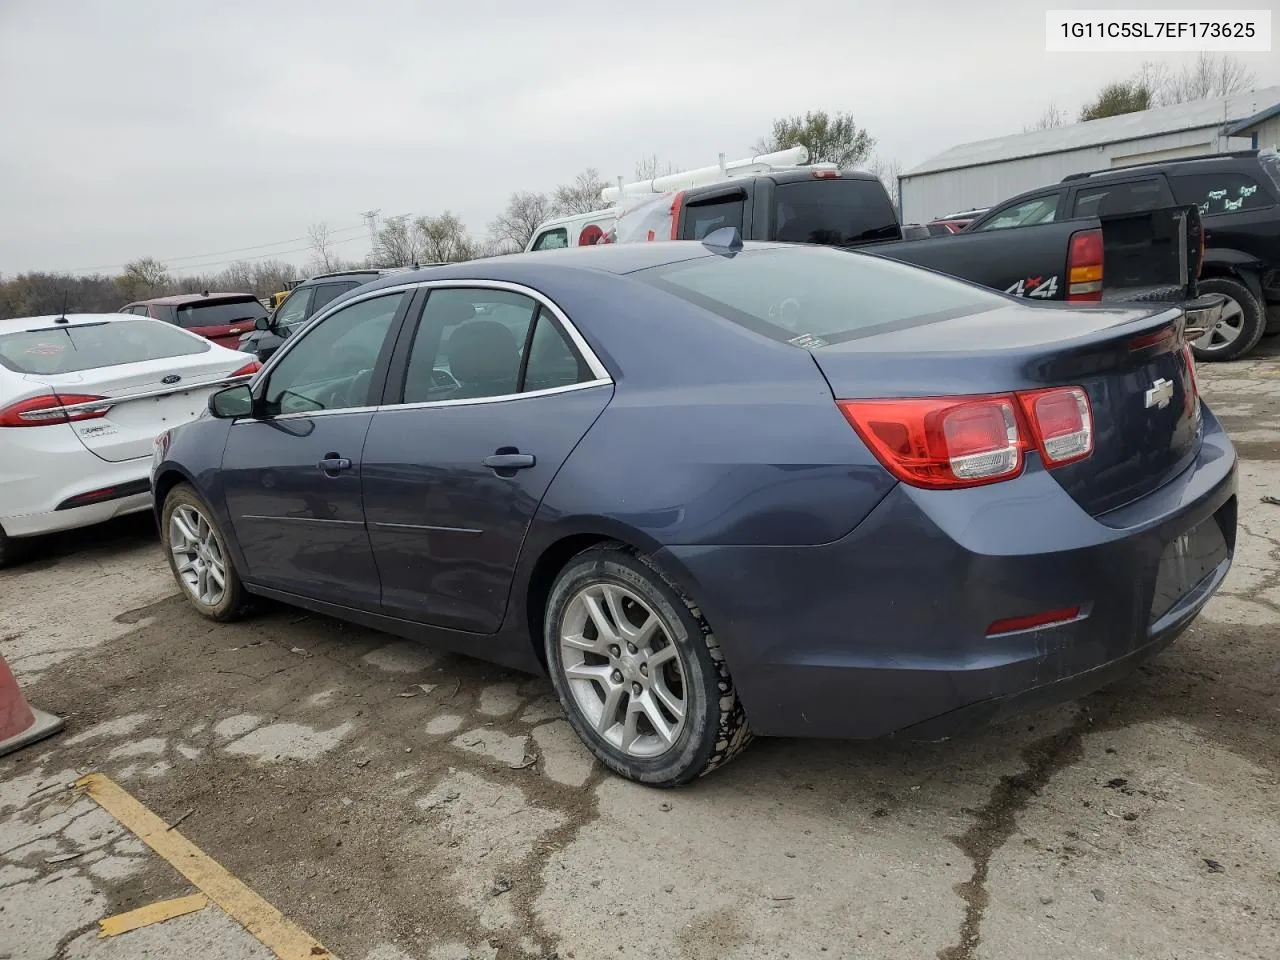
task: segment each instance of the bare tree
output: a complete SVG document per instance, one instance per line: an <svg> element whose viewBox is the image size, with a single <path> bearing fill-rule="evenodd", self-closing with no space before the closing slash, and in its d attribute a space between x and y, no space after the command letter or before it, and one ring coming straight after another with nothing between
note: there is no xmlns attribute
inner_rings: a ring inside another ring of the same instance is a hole
<svg viewBox="0 0 1280 960"><path fill-rule="evenodd" d="M1159 72L1158 85L1153 88L1156 101L1162 105L1189 102L1240 93L1252 88L1256 78L1255 72L1236 57L1229 54L1220 55L1202 51L1195 60L1176 73L1169 72L1167 67L1144 64L1143 70Z"/></svg>
<svg viewBox="0 0 1280 960"><path fill-rule="evenodd" d="M372 258L375 266L389 267L409 265L424 259L420 235L406 215L386 218L377 233Z"/></svg>
<svg viewBox="0 0 1280 960"><path fill-rule="evenodd" d="M636 181L645 181L667 176L682 172L680 168L670 162L660 162L656 153L643 158L635 164L634 172Z"/></svg>
<svg viewBox="0 0 1280 960"><path fill-rule="evenodd" d="M116 284L127 299L134 300L149 298L161 294L172 280L164 264L152 257L144 257L127 263L120 277L116 277Z"/></svg>
<svg viewBox="0 0 1280 960"><path fill-rule="evenodd" d="M310 225L308 229L308 236L313 257L325 273L332 270L333 257L331 239L331 231L327 223L321 222Z"/></svg>
<svg viewBox="0 0 1280 960"><path fill-rule="evenodd" d="M1050 102L1046 109L1036 121L1023 127L1024 133L1061 127L1068 122L1066 111L1060 109L1054 102Z"/></svg>
<svg viewBox="0 0 1280 960"><path fill-rule="evenodd" d="M502 252L523 251L539 226L552 216L550 202L545 194L532 192L518 192L512 194L504 212L492 221L489 227L490 241Z"/></svg>
<svg viewBox="0 0 1280 960"><path fill-rule="evenodd" d="M472 259L475 251L475 245L467 235L464 225L458 216L446 210L440 215L433 217L420 217L414 224L414 228L419 236L424 260L428 262L456 262Z"/></svg>
<svg viewBox="0 0 1280 960"><path fill-rule="evenodd" d="M901 175L901 163L897 158L885 159L876 155L867 163L867 170L876 176L883 183L895 210L899 210L899 179Z"/></svg>
<svg viewBox="0 0 1280 960"><path fill-rule="evenodd" d="M584 214L603 209L607 206L601 198L601 193L607 184L600 178L598 169L593 167L585 170L577 175L571 184L562 185L556 188L551 199L552 212L558 215Z"/></svg>

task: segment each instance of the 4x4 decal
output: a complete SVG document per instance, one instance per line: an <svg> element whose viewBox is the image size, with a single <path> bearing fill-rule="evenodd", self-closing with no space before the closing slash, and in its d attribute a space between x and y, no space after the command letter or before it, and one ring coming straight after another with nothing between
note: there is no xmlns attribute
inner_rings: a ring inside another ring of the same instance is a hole
<svg viewBox="0 0 1280 960"><path fill-rule="evenodd" d="M1046 279L1040 275L1021 279L1003 291L1009 295L1050 299L1057 293L1059 283L1058 276L1054 275Z"/></svg>

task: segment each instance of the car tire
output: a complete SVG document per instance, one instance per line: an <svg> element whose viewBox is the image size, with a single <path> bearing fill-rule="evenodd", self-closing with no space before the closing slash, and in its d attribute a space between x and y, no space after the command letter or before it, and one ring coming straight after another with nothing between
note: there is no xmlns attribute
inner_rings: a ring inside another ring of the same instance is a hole
<svg viewBox="0 0 1280 960"><path fill-rule="evenodd" d="M249 608L249 596L242 584L226 546L226 540L211 510L190 485L180 483L167 494L162 511L160 536L171 569L185 599L202 616L220 622L229 622L242 616ZM218 570L222 577L221 590L216 584Z"/></svg>
<svg viewBox="0 0 1280 960"><path fill-rule="evenodd" d="M1204 293L1218 293L1228 297L1219 326L1192 343L1192 349L1196 360L1206 362L1238 360L1254 349L1266 331L1266 317L1263 305L1247 285L1237 279L1225 277L1213 277L1199 281L1199 292Z"/></svg>
<svg viewBox="0 0 1280 960"><path fill-rule="evenodd" d="M547 603L544 636L547 663L553 686L575 732L607 768L633 781L657 787L672 787L691 781L729 762L748 745L753 736L715 635L695 604L645 557L617 543L593 547L573 557L556 580Z"/></svg>

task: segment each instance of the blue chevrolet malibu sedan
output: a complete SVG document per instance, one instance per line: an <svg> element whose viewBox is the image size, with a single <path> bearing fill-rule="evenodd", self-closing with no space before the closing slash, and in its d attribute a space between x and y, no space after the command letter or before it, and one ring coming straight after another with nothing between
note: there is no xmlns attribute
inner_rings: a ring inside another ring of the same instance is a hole
<svg viewBox="0 0 1280 960"><path fill-rule="evenodd" d="M1124 674L1171 642L1201 610L1229 570L1236 531L1235 454L1227 435L1199 397L1180 312L1029 303L875 256L816 247L746 244L729 241L604 246L491 259L387 277L337 300L290 339L252 381L214 394L208 415L159 437L152 471L155 508L174 573L193 608L213 620L233 620L263 596L527 671L546 671L574 728L604 765L643 784L679 785L726 763L756 735L854 738L947 736L1031 706L1078 696Z"/></svg>

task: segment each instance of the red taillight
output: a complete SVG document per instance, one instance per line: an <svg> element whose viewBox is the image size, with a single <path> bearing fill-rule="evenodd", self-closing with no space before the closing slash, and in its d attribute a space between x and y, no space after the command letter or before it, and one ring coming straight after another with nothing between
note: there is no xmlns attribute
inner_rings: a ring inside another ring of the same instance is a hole
<svg viewBox="0 0 1280 960"><path fill-rule="evenodd" d="M1090 229L1072 234L1069 246L1067 300L1075 302L1097 302L1102 300L1103 276L1103 239L1101 229Z"/></svg>
<svg viewBox="0 0 1280 960"><path fill-rule="evenodd" d="M1022 470L1024 443L1019 433L1015 407L1009 396L891 400L840 401L838 405L855 430L882 463L896 478L915 486L938 489L949 489L990 483L1014 476Z"/></svg>
<svg viewBox="0 0 1280 960"><path fill-rule="evenodd" d="M240 368L230 375L230 378L234 378L250 376L258 372L262 366L257 360L253 360Z"/></svg>
<svg viewBox="0 0 1280 960"><path fill-rule="evenodd" d="M1200 410L1200 400L1194 354L1190 344L1184 344L1181 350L1186 364L1187 378L1184 388L1184 409L1187 414L1194 417L1198 417Z"/></svg>
<svg viewBox="0 0 1280 960"><path fill-rule="evenodd" d="M683 201L683 190L675 193L671 203L670 211L671 217L671 226L670 239L674 240L678 239L679 227L679 222Z"/></svg>
<svg viewBox="0 0 1280 960"><path fill-rule="evenodd" d="M1093 424L1087 393L1080 387L1059 387L1004 395L910 399L841 400L837 403L847 420L885 468L898 479L913 486L930 489L956 489L1007 480L1021 474L1027 451L1038 451L1047 469L1086 459L1093 451Z"/></svg>
<svg viewBox="0 0 1280 960"><path fill-rule="evenodd" d="M838 170L824 169L811 170L811 175L813 178L824 179L837 179L840 175Z"/></svg>
<svg viewBox="0 0 1280 960"><path fill-rule="evenodd" d="M0 427L29 427L60 423L76 422L104 417L111 407L111 403L101 396L91 395L46 395L17 402L0 410ZM66 409L95 403L100 405L77 409Z"/></svg>
<svg viewBox="0 0 1280 960"><path fill-rule="evenodd" d="M991 636L1059 624L1076 620L1080 613L1080 606L1074 606L1029 615L1006 618L995 621L987 628L986 635Z"/></svg>
<svg viewBox="0 0 1280 960"><path fill-rule="evenodd" d="M1018 396L1046 466L1054 468L1089 457L1093 449L1093 430L1091 410L1087 394L1080 387L1065 387L1020 393Z"/></svg>
<svg viewBox="0 0 1280 960"><path fill-rule="evenodd" d="M1130 351L1136 351L1159 345L1172 344L1175 331L1173 326L1167 326L1156 331L1138 336L1130 340L1128 345Z"/></svg>

